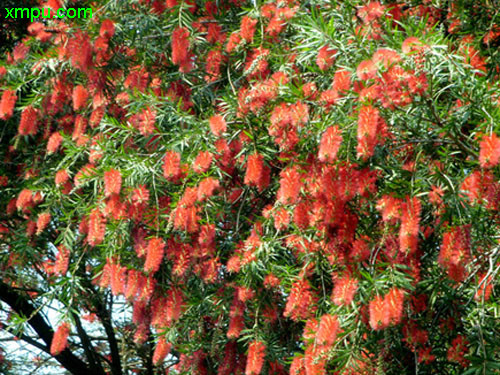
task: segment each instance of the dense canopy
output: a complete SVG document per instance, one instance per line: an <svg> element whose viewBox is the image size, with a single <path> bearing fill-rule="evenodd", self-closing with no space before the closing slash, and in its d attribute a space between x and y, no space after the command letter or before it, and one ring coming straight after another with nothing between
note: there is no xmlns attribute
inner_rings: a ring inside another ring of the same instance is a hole
<svg viewBox="0 0 500 375"><path fill-rule="evenodd" d="M3 353L0 372L11 373L131 374L304 375L337 374L500 374L499 240L500 236L500 14L493 0L362 1L358 0L105 0L85 1L39 0L39 9L91 8L92 17L40 18L31 22L2 19L5 56L0 59L0 313ZM15 356L16 342L23 342L30 354Z"/></svg>

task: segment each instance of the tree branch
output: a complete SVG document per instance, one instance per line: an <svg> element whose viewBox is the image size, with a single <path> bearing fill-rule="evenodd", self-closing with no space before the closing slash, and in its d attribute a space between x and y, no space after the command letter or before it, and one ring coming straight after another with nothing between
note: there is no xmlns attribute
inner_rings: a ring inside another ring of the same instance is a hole
<svg viewBox="0 0 500 375"><path fill-rule="evenodd" d="M47 348L50 348L54 333L53 329L48 324L42 316L28 300L28 298L17 293L8 285L1 281L0 282L0 299L10 306L15 311L20 315L29 319L28 322L33 329L45 344ZM66 369L74 375L87 375L92 373L87 364L75 355L68 349L66 349L59 354L53 357Z"/></svg>

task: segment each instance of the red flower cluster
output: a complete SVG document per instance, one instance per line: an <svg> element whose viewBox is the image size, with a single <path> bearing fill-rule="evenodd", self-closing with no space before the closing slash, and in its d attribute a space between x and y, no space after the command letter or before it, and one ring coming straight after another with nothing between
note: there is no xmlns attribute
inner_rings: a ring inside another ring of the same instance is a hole
<svg viewBox="0 0 500 375"><path fill-rule="evenodd" d="M55 356L59 354L64 350L65 350L68 344L67 341L70 331L70 326L67 322L63 322L57 329L54 334L52 338L50 349L50 353Z"/></svg>
<svg viewBox="0 0 500 375"><path fill-rule="evenodd" d="M401 289L393 288L383 298L380 296L376 296L369 304L370 324L371 328L375 330L387 328L390 324L397 324L401 321L403 310L404 293Z"/></svg>
<svg viewBox="0 0 500 375"><path fill-rule="evenodd" d="M264 361L266 347L264 343L260 341L252 341L249 346L246 367L245 371L245 375L260 375Z"/></svg>

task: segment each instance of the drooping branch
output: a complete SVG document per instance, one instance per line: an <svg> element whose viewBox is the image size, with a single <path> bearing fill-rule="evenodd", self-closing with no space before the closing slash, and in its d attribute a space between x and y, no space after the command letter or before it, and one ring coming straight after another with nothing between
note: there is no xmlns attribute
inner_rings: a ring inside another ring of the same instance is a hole
<svg viewBox="0 0 500 375"><path fill-rule="evenodd" d="M91 341L83 327L81 323L80 319L77 314L72 314L73 319L74 319L77 330L79 336L87 358L89 362L89 365L94 373L99 374L105 374L104 370L102 367L101 363L97 357L96 358L96 353L92 345Z"/></svg>
<svg viewBox="0 0 500 375"><path fill-rule="evenodd" d="M54 334L53 330L43 317L28 300L27 298L17 293L8 285L1 281L0 282L0 299L7 304L20 315L29 318L28 323L38 335L45 344L47 348L50 348ZM86 363L72 353L69 349L66 349L54 357L61 365L71 373L75 375L87 375L92 373L91 370Z"/></svg>

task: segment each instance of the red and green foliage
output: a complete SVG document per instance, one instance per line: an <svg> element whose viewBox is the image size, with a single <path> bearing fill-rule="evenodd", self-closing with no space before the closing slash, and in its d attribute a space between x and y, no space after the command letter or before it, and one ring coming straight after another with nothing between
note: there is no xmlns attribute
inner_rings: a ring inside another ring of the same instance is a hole
<svg viewBox="0 0 500 375"><path fill-rule="evenodd" d="M0 62L0 256L2 327L4 334L19 337L73 374L306 374L492 374L500 372L500 309L498 305L500 260L500 16L492 1L230 0L138 0L86 1L40 0L40 7L93 7L92 19L41 19L29 25L27 35ZM30 367L47 368L55 364L37 359Z"/></svg>

